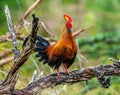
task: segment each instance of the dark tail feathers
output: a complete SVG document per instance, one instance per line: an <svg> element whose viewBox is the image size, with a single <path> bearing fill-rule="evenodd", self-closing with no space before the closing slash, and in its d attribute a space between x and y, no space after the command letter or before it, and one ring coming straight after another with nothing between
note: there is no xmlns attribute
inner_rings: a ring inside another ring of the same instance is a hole
<svg viewBox="0 0 120 95"><path fill-rule="evenodd" d="M42 60L44 64L48 63L48 57L45 50L46 50L49 45L50 45L48 41L43 38L39 36L37 36L36 42L36 46L34 50L34 51L39 53L36 54L36 57L40 57L39 58L40 63Z"/></svg>

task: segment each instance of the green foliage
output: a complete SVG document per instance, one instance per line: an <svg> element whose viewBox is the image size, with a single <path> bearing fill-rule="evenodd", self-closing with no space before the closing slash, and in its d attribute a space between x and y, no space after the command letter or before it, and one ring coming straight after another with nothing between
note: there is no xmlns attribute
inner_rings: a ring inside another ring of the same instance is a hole
<svg viewBox="0 0 120 95"><path fill-rule="evenodd" d="M81 48L82 53L86 54L88 57L93 58L97 58L103 56L112 57L117 58L120 54L119 52L120 48L120 44L119 46L120 42L119 40L120 38L120 33L116 32L108 32L100 34L99 34L95 36L90 37L81 39L79 39L79 47L82 48L82 50Z"/></svg>
<svg viewBox="0 0 120 95"><path fill-rule="evenodd" d="M96 0L92 1L90 0L86 0L86 4L87 8L91 8L91 9L100 11L109 12L114 12L118 11L116 12L120 11L118 9L119 6L118 5L120 4L119 0L113 0L115 1L111 0L104 0L106 1L100 0Z"/></svg>

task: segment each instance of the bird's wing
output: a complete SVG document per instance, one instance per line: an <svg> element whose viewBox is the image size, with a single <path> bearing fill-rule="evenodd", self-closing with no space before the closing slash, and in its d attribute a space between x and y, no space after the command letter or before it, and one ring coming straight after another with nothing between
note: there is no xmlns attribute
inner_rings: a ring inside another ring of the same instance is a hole
<svg viewBox="0 0 120 95"><path fill-rule="evenodd" d="M49 58L48 65L55 69L58 69L62 63L64 56L65 58L66 48L61 47L63 46L54 45L56 46L52 48L49 54Z"/></svg>

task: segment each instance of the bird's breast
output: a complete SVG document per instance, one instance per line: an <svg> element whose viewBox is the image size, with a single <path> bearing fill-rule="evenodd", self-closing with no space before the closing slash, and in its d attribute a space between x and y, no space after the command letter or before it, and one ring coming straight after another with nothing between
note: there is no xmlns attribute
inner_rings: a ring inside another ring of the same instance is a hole
<svg viewBox="0 0 120 95"><path fill-rule="evenodd" d="M75 52L77 52L77 48L76 45L70 44L69 43L66 47L66 50L65 59L72 59L74 56Z"/></svg>

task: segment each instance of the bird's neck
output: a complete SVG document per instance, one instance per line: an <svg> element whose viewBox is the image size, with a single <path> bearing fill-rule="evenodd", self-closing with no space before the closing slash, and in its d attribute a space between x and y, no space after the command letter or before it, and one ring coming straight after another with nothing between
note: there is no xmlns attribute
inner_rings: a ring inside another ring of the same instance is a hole
<svg viewBox="0 0 120 95"><path fill-rule="evenodd" d="M70 38L71 40L72 34L72 30L69 28L68 28L64 25L61 31L60 38L64 38L67 39L65 38L69 39Z"/></svg>

